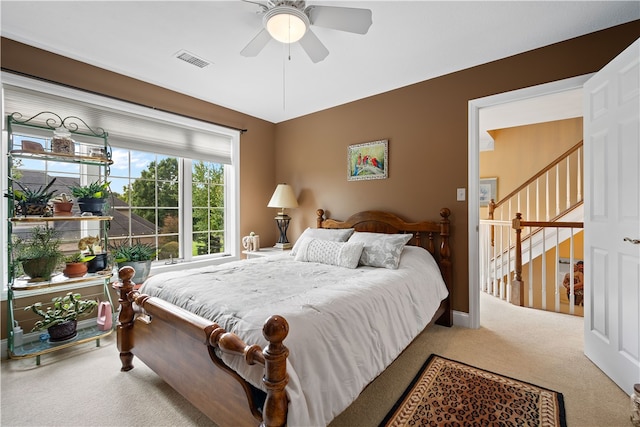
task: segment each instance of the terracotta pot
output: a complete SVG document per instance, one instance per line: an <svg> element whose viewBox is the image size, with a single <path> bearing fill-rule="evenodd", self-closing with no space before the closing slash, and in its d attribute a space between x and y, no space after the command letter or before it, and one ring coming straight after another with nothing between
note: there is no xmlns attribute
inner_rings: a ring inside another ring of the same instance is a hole
<svg viewBox="0 0 640 427"><path fill-rule="evenodd" d="M70 320L54 326L48 328L47 330L50 336L49 340L52 342L59 342L68 340L74 338L77 334L77 320Z"/></svg>
<svg viewBox="0 0 640 427"><path fill-rule="evenodd" d="M53 203L54 211L55 215L62 216L69 216L73 213L71 213L73 205L73 202L55 202Z"/></svg>
<svg viewBox="0 0 640 427"><path fill-rule="evenodd" d="M66 266L62 273L69 278L75 278L84 276L87 273L88 269L86 262L75 262L71 263L66 263Z"/></svg>

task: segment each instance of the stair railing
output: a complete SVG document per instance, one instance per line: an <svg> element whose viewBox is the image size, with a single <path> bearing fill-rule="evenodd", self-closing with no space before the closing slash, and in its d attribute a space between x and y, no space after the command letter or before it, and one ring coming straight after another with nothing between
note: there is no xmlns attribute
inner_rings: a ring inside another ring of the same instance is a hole
<svg viewBox="0 0 640 427"><path fill-rule="evenodd" d="M573 229L556 221L583 203L582 186L582 153L583 141L580 141L497 203L492 199L489 205L489 220L480 220L480 285L482 290L502 299L511 300L514 288L515 270L517 266L514 233L512 232L514 212L526 211L526 217L535 219L526 224L558 224L521 227L518 236L521 245L523 240L529 243L529 259L533 259L532 247L540 251L538 243L542 241L544 247L549 235L562 236L570 235L573 255ZM528 293L530 306L533 299L532 281L530 276ZM559 300L556 287L556 298L555 311L559 311ZM524 294L519 292L516 304L520 305ZM555 234L544 231L544 227L555 229ZM534 236L528 241L529 234L540 234L543 238ZM522 280L521 275L516 289L520 290ZM522 259L520 259L520 275L522 271ZM529 268L529 276L534 273ZM572 302L571 310L573 314L574 306ZM571 294L573 303L573 288Z"/></svg>
<svg viewBox="0 0 640 427"><path fill-rule="evenodd" d="M488 220L511 220L517 212L525 212L525 217L540 221L550 221L583 201L582 186L583 178L582 155L583 141L580 141L518 187L497 203L492 199L489 205ZM492 231L491 235L493 239L495 233Z"/></svg>
<svg viewBox="0 0 640 427"><path fill-rule="evenodd" d="M540 277L541 281L542 309L546 311L547 270L545 254L555 246L555 268L554 275L556 279L559 275L558 269L560 258L559 244L568 237L570 244L570 266L575 265L574 252L574 235L585 227L583 222L557 222L535 221L522 221L522 213L517 213L512 222L512 227L515 231L515 256L514 277L510 287L509 301L515 305L524 306L525 286L522 275L523 268L522 231L526 226L531 230L535 228L535 232L530 232L526 239L529 243L529 252L525 261L531 265L534 258L533 243L537 234L542 248L538 251L541 255L542 269ZM569 268L570 280L569 297L570 314L574 314L576 302L574 284L574 270ZM527 287L529 307L533 307L533 298L534 268L530 267ZM554 282L555 296L555 311L559 311L560 299L558 290L559 286ZM546 233L550 228L554 231L553 236L549 239ZM549 240L555 241L555 245L549 245ZM562 229L566 233L561 233Z"/></svg>

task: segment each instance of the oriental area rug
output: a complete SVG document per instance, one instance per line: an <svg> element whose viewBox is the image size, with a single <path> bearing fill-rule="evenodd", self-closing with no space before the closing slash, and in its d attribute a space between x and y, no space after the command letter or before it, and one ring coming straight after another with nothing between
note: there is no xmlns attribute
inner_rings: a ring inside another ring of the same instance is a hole
<svg viewBox="0 0 640 427"><path fill-rule="evenodd" d="M415 426L517 426L566 427L566 421L562 394L554 391L504 376L432 354L400 399L387 415L381 425L386 427Z"/></svg>

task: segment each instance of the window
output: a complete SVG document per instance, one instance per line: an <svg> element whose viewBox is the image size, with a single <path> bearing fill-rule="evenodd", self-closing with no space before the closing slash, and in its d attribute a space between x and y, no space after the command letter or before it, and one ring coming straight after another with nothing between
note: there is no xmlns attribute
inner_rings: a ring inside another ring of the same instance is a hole
<svg viewBox="0 0 640 427"><path fill-rule="evenodd" d="M109 234L110 240L137 238L152 240L160 250L153 270L185 268L184 262L190 262L193 267L202 262L225 262L239 257L239 145L240 131L48 83L2 72L3 130L6 115L18 111L25 117L31 117L42 111L53 111L62 117L71 116L81 117L87 124L105 129L108 133L114 161L108 178L115 195L112 199L114 218ZM25 171L43 171L50 177L71 175L77 171L68 171L55 162L50 161L43 165L20 164ZM0 169L3 188L7 188L7 172ZM7 154L6 130L3 134L2 155ZM81 172L90 180L92 172L90 168ZM29 135L32 141L34 137L47 140L45 135ZM7 212L3 208L0 215L4 224ZM6 271L2 270L2 275L6 286ZM6 241L1 241L2 248L6 251Z"/></svg>
<svg viewBox="0 0 640 427"><path fill-rule="evenodd" d="M114 147L113 152L114 161L109 179L113 197L113 218L109 235L111 241L134 239L153 244L158 250L157 258L173 264L177 259L188 260L202 256L228 254L225 247L225 165L211 162L173 157ZM180 233L187 228L184 224L191 224L191 233Z"/></svg>

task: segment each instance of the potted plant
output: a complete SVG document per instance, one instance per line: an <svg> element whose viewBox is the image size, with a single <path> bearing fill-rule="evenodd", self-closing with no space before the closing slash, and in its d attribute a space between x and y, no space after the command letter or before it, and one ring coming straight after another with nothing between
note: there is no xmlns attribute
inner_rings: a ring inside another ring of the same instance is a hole
<svg viewBox="0 0 640 427"><path fill-rule="evenodd" d="M38 302L26 307L25 310L30 310L43 318L35 323L32 331L48 330L51 342L56 342L65 341L74 338L77 333L77 319L81 316L89 315L99 303L94 300L85 300L81 299L81 294L70 292L63 296L54 297L51 305L44 310L42 302Z"/></svg>
<svg viewBox="0 0 640 427"><path fill-rule="evenodd" d="M60 216L70 216L72 209L73 205L73 201L71 197L67 196L65 192L60 194L52 199L53 205L54 214Z"/></svg>
<svg viewBox="0 0 640 427"><path fill-rule="evenodd" d="M65 257L65 263L66 265L63 273L66 277L71 278L83 277L88 271L87 262L93 260L96 256L84 256L81 252L77 252L73 254Z"/></svg>
<svg viewBox="0 0 640 427"><path fill-rule="evenodd" d="M135 242L123 240L116 244L110 246L111 253L117 264L119 269L125 266L130 266L134 268L135 274L132 280L135 283L142 284L147 278L151 269L151 264L158 252L154 245L147 243L143 243L138 238Z"/></svg>
<svg viewBox="0 0 640 427"><path fill-rule="evenodd" d="M82 255L91 256L93 257L87 261L88 273L94 273L107 269L107 253L103 251L103 249L101 245L102 241L99 235L94 236L88 236L79 240L78 247Z"/></svg>
<svg viewBox="0 0 640 427"><path fill-rule="evenodd" d="M75 197L81 212L90 212L91 214L101 216L103 211L103 208L109 194L109 184L111 183L106 181L102 183L97 181L84 186L73 186L69 187L73 197Z"/></svg>
<svg viewBox="0 0 640 427"><path fill-rule="evenodd" d="M62 259L64 254L59 249L60 241L56 229L46 226L35 226L31 231L30 238L26 240L16 236L13 241L13 250L14 260L20 264L24 273L30 277L29 282L45 281L49 280L53 271Z"/></svg>
<svg viewBox="0 0 640 427"><path fill-rule="evenodd" d="M40 186L36 189L32 189L16 180L15 182L21 189L16 189L10 188L5 196L13 199L17 204L17 214L32 216L42 216L46 214L48 202L56 192L56 190L49 190L56 180L54 177L46 186Z"/></svg>

